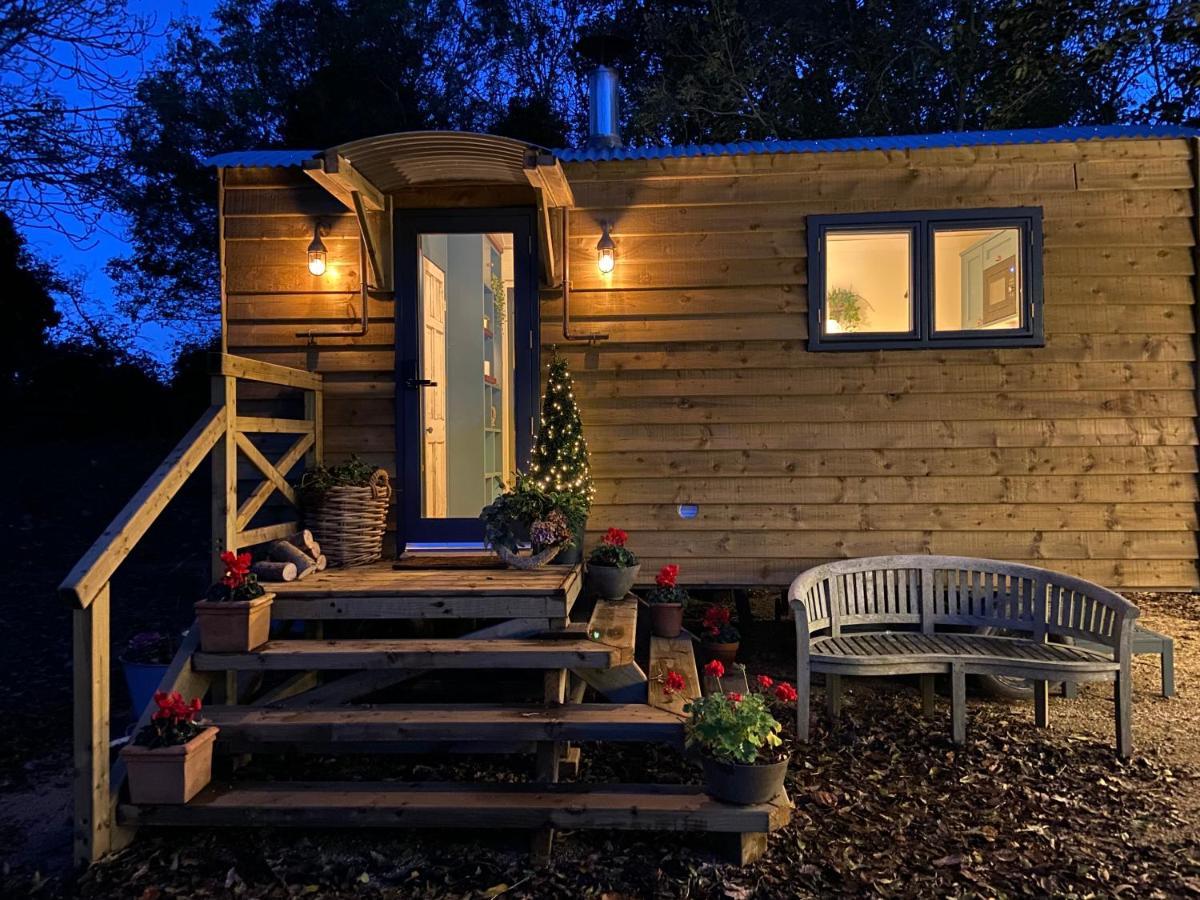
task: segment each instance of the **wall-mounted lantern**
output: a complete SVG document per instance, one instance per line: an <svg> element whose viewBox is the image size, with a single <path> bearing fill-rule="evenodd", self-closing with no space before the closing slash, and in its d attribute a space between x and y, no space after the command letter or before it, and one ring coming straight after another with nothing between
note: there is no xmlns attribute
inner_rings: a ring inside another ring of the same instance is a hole
<svg viewBox="0 0 1200 900"><path fill-rule="evenodd" d="M610 235L610 224L606 221L601 221L602 235L596 246L598 255L597 260L598 269L603 274L608 274L613 271L615 263L615 244Z"/></svg>
<svg viewBox="0 0 1200 900"><path fill-rule="evenodd" d="M307 250L307 264L310 274L314 276L322 276L326 270L326 262L327 250L321 238L323 232L328 233L318 221L314 226L314 237Z"/></svg>

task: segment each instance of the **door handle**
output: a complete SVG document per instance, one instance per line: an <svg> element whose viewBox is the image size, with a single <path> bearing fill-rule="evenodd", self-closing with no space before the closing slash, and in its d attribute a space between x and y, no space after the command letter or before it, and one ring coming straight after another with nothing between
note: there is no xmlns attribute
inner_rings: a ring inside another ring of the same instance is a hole
<svg viewBox="0 0 1200 900"><path fill-rule="evenodd" d="M409 378L406 382L406 387L410 389L414 389L418 387L432 387L437 386L437 382L432 380L426 379Z"/></svg>

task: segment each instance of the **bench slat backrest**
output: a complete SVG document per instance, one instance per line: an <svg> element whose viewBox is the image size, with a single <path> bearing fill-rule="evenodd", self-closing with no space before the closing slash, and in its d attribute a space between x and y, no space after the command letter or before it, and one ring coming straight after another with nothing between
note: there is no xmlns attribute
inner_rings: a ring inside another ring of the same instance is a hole
<svg viewBox="0 0 1200 900"><path fill-rule="evenodd" d="M1118 594L1074 576L1019 564L973 558L913 555L844 560L818 566L803 573L793 583L788 595L794 608L803 614L810 633L827 630L836 637L844 627L870 625L918 625L926 634L945 627L992 627L1030 635L1039 642L1051 635L1075 637L1118 648L1131 632L1137 608Z"/></svg>

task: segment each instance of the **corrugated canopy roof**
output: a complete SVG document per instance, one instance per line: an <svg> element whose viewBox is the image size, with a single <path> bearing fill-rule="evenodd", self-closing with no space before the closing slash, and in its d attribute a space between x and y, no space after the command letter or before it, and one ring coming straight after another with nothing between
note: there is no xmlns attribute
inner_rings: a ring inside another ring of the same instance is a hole
<svg viewBox="0 0 1200 900"><path fill-rule="evenodd" d="M962 147L1026 143L1030 144L1098 140L1186 138L1200 136L1199 130L1169 125L1105 125L943 133L919 135L860 137L805 140L773 140L716 144L664 145L602 149L542 149L520 141L487 135L453 132L411 132L353 141L334 149L365 172L367 165L389 170L397 185L431 183L428 179L448 169L461 169L457 182L493 180L521 182L518 169L528 152L548 153L564 162L621 160L776 153L808 153ZM253 150L222 153L207 160L210 165L231 167L298 166L320 152L312 150ZM360 162L358 157L371 159L370 163ZM402 154L407 161L395 161Z"/></svg>
<svg viewBox="0 0 1200 900"><path fill-rule="evenodd" d="M550 152L535 145L509 138L476 133L427 131L400 133L367 138L342 144L325 152L326 158L336 155L348 160L356 170L382 191L388 192L407 187L438 184L499 184L508 183L528 185L525 167L536 165L539 154L549 156Z"/></svg>

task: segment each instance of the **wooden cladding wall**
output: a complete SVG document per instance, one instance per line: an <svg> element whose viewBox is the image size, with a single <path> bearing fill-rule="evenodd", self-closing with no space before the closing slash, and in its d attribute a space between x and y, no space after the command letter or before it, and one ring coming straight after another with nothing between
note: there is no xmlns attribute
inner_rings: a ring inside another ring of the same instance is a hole
<svg viewBox="0 0 1200 900"><path fill-rule="evenodd" d="M1197 480L1191 151L1187 141L1129 141L925 151L691 158L570 165L567 170L579 208L572 215L572 326L611 335L601 346L568 346L598 484L591 528L624 527L650 575L664 562L677 561L688 584L783 584L808 565L839 557L920 552L987 556L1048 566L1119 587L1196 587ZM1038 205L1045 215L1045 349L807 353L805 216L816 213ZM594 249L601 220L611 221L618 261L610 279L597 272ZM543 342L561 344L561 300L543 304ZM696 504L696 518L680 518L679 504Z"/></svg>
<svg viewBox="0 0 1200 900"><path fill-rule="evenodd" d="M839 557L922 552L990 556L1057 568L1116 587L1197 587L1197 459L1191 154L1186 141L1110 141L921 151L692 158L569 165L567 171L579 207L571 216L572 321L577 330L609 333L601 346L562 345L560 297L542 304L543 346L560 345L574 372L598 483L591 528L626 527L650 577L663 562L676 561L687 584L783 584L808 565ZM805 216L815 213L1039 204L1045 209L1045 348L929 351L807 353ZM326 457L337 460L353 452L394 472L393 307L372 299L366 337L322 338L312 347L297 333L358 324L358 250L356 225L339 204L294 170L226 170L227 333L229 351L326 374ZM309 277L303 254L316 216L330 223L329 276ZM618 263L610 279L599 275L594 260L600 220L612 220ZM472 205L478 195L452 192L397 197L398 205ZM696 504L696 518L680 519L679 504ZM493 204L520 202L520 197L494 195Z"/></svg>

